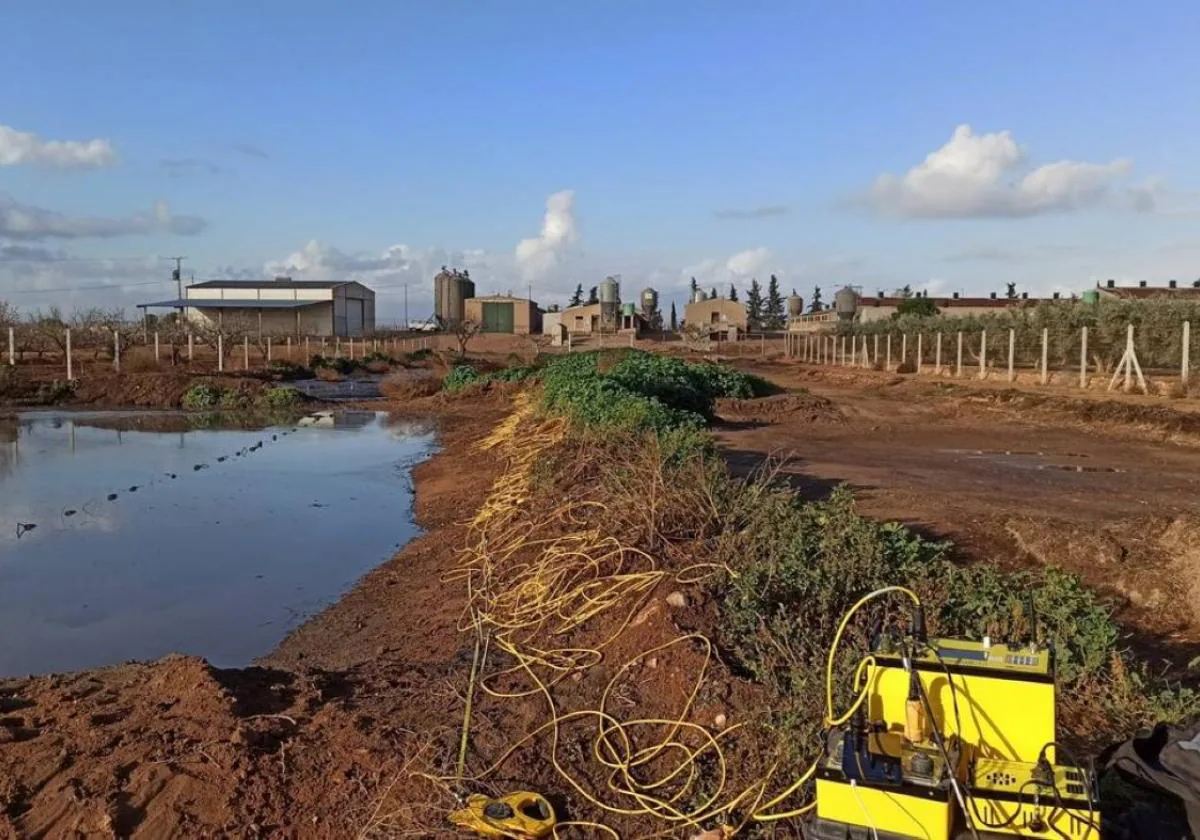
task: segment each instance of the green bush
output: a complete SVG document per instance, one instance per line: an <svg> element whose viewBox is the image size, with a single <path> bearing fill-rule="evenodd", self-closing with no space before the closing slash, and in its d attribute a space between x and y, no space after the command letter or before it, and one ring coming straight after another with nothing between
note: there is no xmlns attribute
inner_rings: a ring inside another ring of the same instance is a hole
<svg viewBox="0 0 1200 840"><path fill-rule="evenodd" d="M235 389L225 389L220 392L219 406L222 410L233 411L243 410L250 407L252 401L249 396L245 392Z"/></svg>
<svg viewBox="0 0 1200 840"><path fill-rule="evenodd" d="M50 405L65 401L74 395L76 386L74 381L56 379L51 382L40 385L37 392L36 400L40 403Z"/></svg>
<svg viewBox="0 0 1200 840"><path fill-rule="evenodd" d="M289 409L298 406L302 401L302 395L296 388L284 386L285 387L274 387L266 389L259 398L259 403L264 407L271 410Z"/></svg>
<svg viewBox="0 0 1200 840"><path fill-rule="evenodd" d="M184 394L181 401L182 408L193 410L206 410L215 408L220 404L222 396L222 389L211 385L203 384L192 385Z"/></svg>
<svg viewBox="0 0 1200 840"><path fill-rule="evenodd" d="M444 379L442 383L442 389L450 393L456 393L473 383L480 377L473 365L459 365L451 370Z"/></svg>
<svg viewBox="0 0 1200 840"><path fill-rule="evenodd" d="M689 363L676 358L632 350L615 352L571 354L554 358L542 369L543 403L546 410L567 415L582 425L606 429L617 428L663 432L670 429L693 430L702 428L712 419L715 400L720 397L748 397L770 391L770 386L762 380L725 366Z"/></svg>

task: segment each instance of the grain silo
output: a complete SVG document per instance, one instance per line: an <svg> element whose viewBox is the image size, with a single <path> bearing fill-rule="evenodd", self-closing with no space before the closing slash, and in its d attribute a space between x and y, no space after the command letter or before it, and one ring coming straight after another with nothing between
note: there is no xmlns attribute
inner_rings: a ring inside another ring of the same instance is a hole
<svg viewBox="0 0 1200 840"><path fill-rule="evenodd" d="M803 298L794 292L788 297L787 302L788 315L790 320L798 319L803 313Z"/></svg>
<svg viewBox="0 0 1200 840"><path fill-rule="evenodd" d="M603 329L617 329L620 299L618 276L609 276L600 284L599 291L600 313L600 322Z"/></svg>
<svg viewBox="0 0 1200 840"><path fill-rule="evenodd" d="M646 288L641 293L641 317L648 323L653 321L658 309L658 294L656 290L652 288Z"/></svg>
<svg viewBox="0 0 1200 840"><path fill-rule="evenodd" d="M835 293L834 300L834 306L838 319L842 321L853 321L857 312L858 296L857 292L850 286L846 286Z"/></svg>
<svg viewBox="0 0 1200 840"><path fill-rule="evenodd" d="M467 272L444 268L434 277L435 289L435 314L442 327L449 327L464 320L464 300L475 297L475 286Z"/></svg>

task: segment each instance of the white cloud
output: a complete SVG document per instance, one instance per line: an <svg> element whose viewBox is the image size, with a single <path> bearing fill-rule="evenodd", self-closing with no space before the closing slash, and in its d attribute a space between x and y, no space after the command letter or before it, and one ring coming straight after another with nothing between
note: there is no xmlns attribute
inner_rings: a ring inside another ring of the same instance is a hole
<svg viewBox="0 0 1200 840"><path fill-rule="evenodd" d="M870 204L884 214L913 218L954 218L1021 217L1083 210L1107 205L1146 210L1154 208L1154 190L1145 185L1121 190L1117 182L1131 171L1132 162L1121 158L1103 164L1064 160L1043 165L1022 173L1026 155L1008 131L976 135L969 125L959 125L948 142L902 176L883 174L876 179L869 197Z"/></svg>
<svg viewBox="0 0 1200 840"><path fill-rule="evenodd" d="M0 193L0 238L28 242L52 239L109 238L165 232L180 235L195 235L207 228L207 222L200 217L184 215L173 216L165 202L157 202L149 213L139 213L123 218L101 217L71 217L54 211L19 203L10 197Z"/></svg>
<svg viewBox="0 0 1200 840"><path fill-rule="evenodd" d="M113 165L116 160L115 150L107 139L95 139L84 141L43 140L33 133L19 131L6 125L0 125L0 166L37 165L55 168L93 168Z"/></svg>
<svg viewBox="0 0 1200 840"><path fill-rule="evenodd" d="M560 264L568 249L578 238L578 225L574 213L574 190L564 190L548 196L541 232L537 237L522 240L516 247L515 258L517 266L526 279L531 280L544 277Z"/></svg>
<svg viewBox="0 0 1200 840"><path fill-rule="evenodd" d="M742 278L760 273L767 265L771 257L770 251L765 246L736 253L726 261L726 269L732 274Z"/></svg>

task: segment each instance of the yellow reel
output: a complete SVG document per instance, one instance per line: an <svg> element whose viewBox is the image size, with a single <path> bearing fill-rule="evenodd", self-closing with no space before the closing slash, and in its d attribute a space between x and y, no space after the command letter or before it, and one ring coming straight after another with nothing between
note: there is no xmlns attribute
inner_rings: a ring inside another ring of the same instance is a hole
<svg viewBox="0 0 1200 840"><path fill-rule="evenodd" d="M517 791L498 799L477 794L469 797L464 808L453 812L448 817L453 824L487 838L507 838L511 840L539 840L550 836L556 823L554 812L548 801L539 794L527 791Z"/></svg>

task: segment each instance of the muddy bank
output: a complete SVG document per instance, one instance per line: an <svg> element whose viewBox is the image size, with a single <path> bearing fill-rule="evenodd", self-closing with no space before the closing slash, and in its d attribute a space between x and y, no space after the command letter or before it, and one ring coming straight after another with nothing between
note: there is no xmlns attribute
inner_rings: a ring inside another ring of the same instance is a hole
<svg viewBox="0 0 1200 840"><path fill-rule="evenodd" d="M259 668L221 670L193 657L169 657L154 663L123 665L69 675L0 680L0 837L355 837L404 758L420 748L417 738L445 734L449 756L456 684L463 676L454 626L460 609L441 580L461 542L457 524L478 506L491 480L492 464L467 445L488 431L504 412L503 402L466 409L440 407L442 452L415 469L416 518L429 532L365 577L351 593L295 633ZM432 404L412 407L421 416L440 409Z"/></svg>

